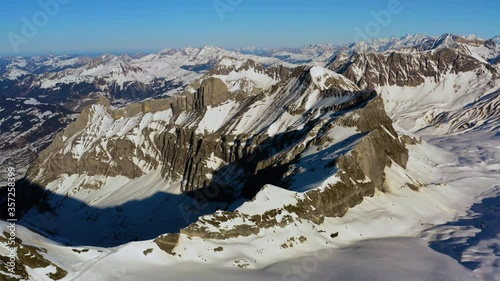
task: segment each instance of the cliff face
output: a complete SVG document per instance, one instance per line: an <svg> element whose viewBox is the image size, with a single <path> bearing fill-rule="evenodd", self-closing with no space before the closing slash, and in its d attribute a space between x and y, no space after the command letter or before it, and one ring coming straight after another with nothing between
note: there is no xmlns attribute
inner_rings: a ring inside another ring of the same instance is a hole
<svg viewBox="0 0 500 281"><path fill-rule="evenodd" d="M320 224L328 217L340 216L377 190L385 190L385 168L395 165L404 169L408 156L405 144L401 141L384 109L383 101L374 90L363 90L341 75L320 67L268 68L249 62L239 64L232 60L233 65L226 62L211 74L194 83L181 95L166 99L146 101L118 109L112 107L105 98L100 98L97 104L86 107L78 119L56 137L54 141L40 156L28 172L28 179L55 192L103 207L131 200L122 194L145 192L149 194L168 188L168 193L163 195L169 203L169 213L163 233L173 233L156 241L166 249L174 248L178 236L220 239L251 235L275 226L284 227L302 220ZM239 208L243 201L260 202L270 183L291 194L286 204L271 204L260 212L249 212ZM58 198L59 202L47 200L46 204L57 217L74 212L73 217L80 217L92 221L94 217L109 216L94 210L79 214L79 208L69 210L63 209L65 198ZM110 225L131 225L127 230L115 233L116 241L129 241L144 220L128 221L113 217L114 211L109 213ZM147 212L162 212L166 207L154 200ZM179 211L176 204L195 211L193 216ZM197 201L204 197L207 205L200 210ZM35 214L30 221L45 219L44 214ZM137 182L151 182L154 176L154 184L135 186ZM417 188L419 183L408 180L408 187ZM91 243L106 243L107 236ZM250 92L244 92L247 85L253 85ZM229 228L224 222L233 222ZM208 199L202 195L211 194Z"/></svg>
<svg viewBox="0 0 500 281"><path fill-rule="evenodd" d="M380 86L404 86L411 87L423 84L427 78L431 79L438 82L443 78L443 74L450 73L455 74L475 70L483 66L488 70L496 73L497 71L491 66L480 61L472 56L468 50L464 50L448 48L442 48L434 51L410 53L397 52L387 53L357 53L350 55L340 54L332 58L327 67L328 68L343 75L355 83L361 88L369 88L374 89Z"/></svg>
<svg viewBox="0 0 500 281"><path fill-rule="evenodd" d="M471 130L475 130L486 127L491 127L498 114L493 105L497 99L499 86L498 50L493 40L484 41L472 38L468 39L448 34L435 39L429 39L408 49L374 53L357 53L349 54L341 53L333 57L328 64L327 68L342 74L362 89L376 89L383 98L387 112L396 121L397 125L408 131L415 132L422 130L437 130L444 133ZM478 120L491 119L487 122Z"/></svg>
<svg viewBox="0 0 500 281"><path fill-rule="evenodd" d="M351 92L357 88L342 77L331 73L329 77L313 77L310 70L300 67L296 69L280 70L285 79L276 81L274 85L256 94L241 95L239 90L230 92L226 83L219 78L210 76L200 81L196 90L175 97L132 104L120 109L113 109L105 98L101 97L97 104L85 107L77 120L56 136L54 141L40 156L28 172L28 179L43 186L64 174L104 175L109 177L122 176L134 179L152 170L160 168L165 179L171 182L182 181L182 191L191 191L205 187L211 182L212 173L223 165L229 165L224 170L240 170L241 175L253 174L280 159L267 159L275 149L282 150L306 137L310 130L318 126L319 120L311 115L354 107L373 97L373 92ZM293 114L308 126L299 130L273 129L275 136L271 136L265 131L282 124L272 124L283 114ZM238 66L248 72L250 67L262 75L267 74L279 79L276 68L267 69L250 61ZM329 99L327 104L314 107L305 104ZM298 155L302 150L296 148L292 154ZM244 186L244 181L236 185L234 189ZM261 112L253 112L256 107L262 108ZM221 77L223 71L213 75ZM317 84L324 78L325 84Z"/></svg>
<svg viewBox="0 0 500 281"><path fill-rule="evenodd" d="M327 143L323 152L330 151L328 147L337 146L335 150L342 150L350 146L349 152L330 159L329 167L314 167L318 169L325 168L334 170L335 180L325 180L320 188L311 189L291 196L292 203L281 205L277 203L275 208L271 207L260 212L247 213L244 208L233 211L222 211L202 218L185 228L181 229L180 234L171 234L160 237L154 241L163 249L171 254L175 254L175 249L180 236L192 238L213 239L217 240L256 235L266 228L279 227L283 228L290 224L297 223L302 220L309 220L319 225L323 223L325 217L334 217L343 216L348 209L362 202L364 197L373 196L376 190L385 191L385 168L395 165L405 168L408 157L408 152L403 141L398 136L392 126L392 122L383 109L383 103L380 97L375 97L351 112L352 116L346 116L342 119L334 119L326 126L322 126L323 133L315 135L313 139L301 147L283 152L287 156L280 159L290 159L290 162L277 162L281 165L288 165L286 170L295 165L301 166L301 161L297 159L300 154L311 149L317 150L316 145L320 143ZM358 134L354 142L332 144L333 140L324 132L335 131L339 127L349 127L354 129ZM287 173L282 183L293 181L299 173ZM265 165L259 173L265 173L266 169L271 169L278 163L273 161L273 165ZM418 189L419 183L409 180L408 187ZM257 202L261 192L266 194L266 187L257 194ZM293 187L292 183L289 188Z"/></svg>
<svg viewBox="0 0 500 281"><path fill-rule="evenodd" d="M348 152L331 158L331 162L321 162L322 158L313 156L316 170L324 163L328 167L335 166L335 180L323 178L322 184L314 189L301 189L302 193L282 193L274 206L260 210L252 205L259 206L269 198L277 198L275 189L268 185L256 195L256 199L247 205L231 211L222 211L201 218L196 222L181 230L179 234L171 234L159 237L154 241L163 249L173 255L179 255L184 252L179 246L196 237L206 240L217 240L256 235L261 235L268 228L282 228L308 220L320 226L327 217L343 216L348 209L358 204L367 196L373 196L377 190L385 191L390 188L385 169L405 169L409 157L406 145L418 145L420 140L405 136L399 137L392 126L392 122L385 112L383 100L377 96L358 109L338 117L331 125L324 126L321 130L329 130L336 126L355 128L359 135L351 135ZM470 48L487 46L489 42L457 40L454 46L437 47L444 42L436 42L431 46L420 46L427 49L409 52L371 53L346 55L340 54L334 57L327 67L332 70L343 75L362 89L381 89L387 91L387 98L391 103L390 107L399 116L425 111L426 105L417 102L442 101L448 111L455 107L456 112L443 112L436 115L429 114L431 125L449 123L445 128L452 131L461 128L470 129L479 126L490 131L497 117L494 105L498 99L498 73L495 65L487 62L472 52ZM300 156L287 166L282 182L277 184L292 189L302 173L308 175L310 180L317 180L303 160L310 154L311 146L323 152L329 151L329 147L316 148L317 144L330 143L340 149L334 139L318 137L301 148ZM422 186L419 181L406 174L404 181L407 188L417 190ZM301 109L290 112L298 113ZM289 159L296 155L291 153ZM347 143L341 144L348 147Z"/></svg>
<svg viewBox="0 0 500 281"><path fill-rule="evenodd" d="M145 138L137 142L130 136L140 134L148 135L151 131L158 132L160 130L141 126L140 121L165 126L167 120L163 120L161 114L169 115L200 110L208 106L221 103L230 98L226 86L220 79L214 78L205 79L195 94L187 94L167 99L148 101L128 105L122 109L113 109L106 97L100 97L97 103L84 108L76 121L72 123L63 131L57 134L52 144L40 154L40 156L28 172L28 179L43 185L52 181L62 174L78 174L116 176L121 175L131 178L135 178L150 170L158 168L160 164L155 145L158 141L157 137ZM130 127L127 132L119 132L125 128L121 126ZM109 129L116 130L113 132L105 131ZM157 114L156 119L153 114Z"/></svg>

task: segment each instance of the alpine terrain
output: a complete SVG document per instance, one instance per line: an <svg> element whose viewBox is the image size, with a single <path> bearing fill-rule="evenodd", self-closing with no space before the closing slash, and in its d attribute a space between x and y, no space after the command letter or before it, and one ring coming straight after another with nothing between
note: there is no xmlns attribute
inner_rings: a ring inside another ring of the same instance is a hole
<svg viewBox="0 0 500 281"><path fill-rule="evenodd" d="M500 274L498 209L500 190L500 75L498 37L486 40L477 37L447 34L437 37L418 34L337 45L322 44L293 48L266 49L253 47L231 50L215 47L168 49L156 53L131 55L8 57L0 58L0 144L2 172L13 166L16 171L16 265L14 271L0 267L0 280L496 280ZM6 180L0 194L2 229L9 229L8 188ZM4 265L11 261L9 244L11 233L3 232L0 258Z"/></svg>

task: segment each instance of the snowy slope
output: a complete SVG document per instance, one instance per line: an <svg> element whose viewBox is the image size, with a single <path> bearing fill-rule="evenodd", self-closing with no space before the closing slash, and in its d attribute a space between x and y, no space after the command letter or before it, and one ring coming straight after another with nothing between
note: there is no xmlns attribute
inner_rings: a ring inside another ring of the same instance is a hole
<svg viewBox="0 0 500 281"><path fill-rule="evenodd" d="M408 162L402 166L395 157L383 165L371 165L383 168L383 187L338 216L303 217L301 211L311 206L304 203L319 194L326 198L331 187L346 181L359 189L377 179L364 175L359 178L353 170L340 169L338 158L359 155L361 160L374 154L360 150L366 137L359 126L352 125L362 118L366 106L375 100L355 82L333 71L319 66L291 66L267 59L236 55L232 57L214 47L169 50L134 58L109 56L92 64L74 77L95 73L115 81L150 80L144 73L156 72L192 81L184 93L175 98L131 104L122 108L112 107L105 98L87 107L75 123L62 132L38 160L29 178L43 184L52 194L45 202L51 211L42 212L34 207L23 219L18 233L24 244L33 245L53 265L26 269L32 280L51 280L47 275L59 267L68 272L62 280L164 280L166 276L174 280L323 280L327 279L354 280L380 279L387 280L493 280L499 275L498 244L498 155L499 89L497 69L488 59L493 53L486 51L477 37L463 37L467 42L450 35L440 37L410 36L373 41L371 47L360 44L356 47L383 53L393 50L416 55L409 63L419 63L420 54L451 48L479 62L476 69L464 71L445 71L417 85L382 84L377 87L396 130L389 124L377 125L376 132L385 136L385 143L402 142L408 150ZM250 198L239 197L228 205L222 201L198 201L185 194L187 187L197 187L193 183L222 179L239 196L248 184L240 181L246 177L265 185ZM256 157L255 177L243 173L237 156ZM214 68L208 72L191 69L206 62ZM178 64L189 56L190 61L171 72L168 66ZM40 106L40 101L29 99L23 103ZM318 204L311 207L313 214L324 207ZM0 256L8 254L5 247L0 245ZM359 69L356 80L368 73ZM350 196L345 196L333 203L348 201ZM377 149L380 154L395 147ZM377 124L378 117L367 118ZM259 168L270 173L258 174ZM170 249L172 237L177 237ZM76 73L74 68L65 73Z"/></svg>
<svg viewBox="0 0 500 281"><path fill-rule="evenodd" d="M446 74L440 82L436 82L429 79L421 85L413 87L382 86L377 89L381 94L385 101L386 109L401 127L414 132L429 126L441 126L443 132L451 130L450 126L458 126L452 124L446 125L446 120L454 115L461 115L460 118L467 118L461 114L466 106L496 91L500 86L500 84L488 82L495 80L493 74L486 73L484 76L477 76L475 71L456 74ZM490 110L494 115L494 107ZM492 94L494 97L498 94Z"/></svg>
<svg viewBox="0 0 500 281"><path fill-rule="evenodd" d="M88 247L74 247L69 249L35 234L24 228L19 228L18 233L20 239L38 247L44 247L47 252L42 255L58 266L63 266L68 272L64 280L135 280L139 279L148 281L163 280L167 276L173 280L196 280L219 279L224 276L222 280L294 280L304 275L310 280L325 280L325 278L337 278L353 280L366 280L367 276L373 278L374 274L385 280L421 280L422 277L433 280L455 276L457 280L474 280L468 272L450 258L430 250L421 241L409 238L369 240L365 242L358 242L346 247L334 248L310 253L279 262L263 269L222 268L216 264L198 263L186 263L170 265L165 262L165 258L160 249L153 247L146 255L138 243L131 244L121 249L103 249ZM29 269L30 274L37 277L36 281L51 280L46 274L55 272L53 267ZM298 267L301 271L291 271ZM386 275L388 271L392 272L390 276ZM436 265L440 270L436 271ZM127 266L123 267L124 262ZM194 266L197 270L193 271Z"/></svg>
<svg viewBox="0 0 500 281"><path fill-rule="evenodd" d="M420 240L389 238L396 236L415 236L421 231L432 228L428 235L436 232L436 227L454 218L455 214L474 202L475 197L495 181L495 173L480 168L468 171L469 175L488 177L488 181L475 188L467 188L469 180L460 180L463 168L453 155L425 144L411 147L412 162L410 167L426 175L433 184L417 192L394 186L390 193L379 193L351 210L342 218L332 219L318 228L304 223L260 235L243 239L219 241L215 243L208 241L186 240L186 249L181 254L183 262L165 253L151 241L136 242L100 252L94 247L72 247L80 250L90 248L89 252L79 254L67 248L54 245L51 241L44 238L30 239L39 247L48 248L47 258L69 271L68 277L74 280L108 280L115 278L122 280L133 280L139 276L147 280L157 280L158 276L166 274L179 280L206 280L208 274L218 278L222 271L228 280L253 280L257 277L265 280L279 278L297 278L296 273L290 271L295 265L304 267L309 280L321 280L326 277L349 278L353 280L366 280L367 275L379 274L383 279L398 280L403 276L408 280L419 280L423 277L434 279L475 280L470 272L450 258L432 251ZM241 211L259 211L286 199L291 193L268 185L252 205L242 205ZM448 164L446 173L436 174L435 171L444 169L442 164L429 162L430 158ZM288 245L277 251L267 250L270 245ZM204 268L203 273L190 271L191 267ZM299 242L301 235L307 236L307 241ZM366 239L382 237L386 239L371 241ZM217 252L212 250L220 247L224 250ZM309 271L309 263L314 261L314 265ZM19 234L23 240L25 229ZM120 265L126 264L130 265L123 269ZM329 237L333 233L337 233L335 238ZM387 269L393 274L387 276ZM400 261L403 266L396 266Z"/></svg>

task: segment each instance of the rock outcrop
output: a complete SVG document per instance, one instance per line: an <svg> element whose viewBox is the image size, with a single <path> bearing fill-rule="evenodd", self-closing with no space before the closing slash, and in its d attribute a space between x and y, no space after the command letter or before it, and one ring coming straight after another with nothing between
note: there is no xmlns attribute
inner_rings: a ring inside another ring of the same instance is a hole
<svg viewBox="0 0 500 281"><path fill-rule="evenodd" d="M232 98L226 86L219 78L208 78L202 82L200 88L193 94L187 94L167 99L153 100L130 104L122 109L112 109L110 103L105 97L101 96L95 105L91 105L84 108L76 121L72 123L63 131L57 134L49 147L43 151L28 173L28 178L39 184L43 185L53 180L62 174L75 174L102 175L104 170L106 176L124 175L130 178L135 178L145 173L131 159L136 158L148 164L153 169L157 168L160 163L154 154L150 155L141 150L137 150L135 145L130 139L122 138L107 139L105 145L97 142L101 139L94 139L94 149L76 157L74 153L60 153L67 145L66 141L72 139L74 140L69 149L73 151L89 138L96 138L98 133L90 126L101 126L105 123L142 115L170 110L175 114L197 110L201 111L208 106L222 103ZM153 146L157 139L146 139L144 146ZM105 139L105 132L101 132L100 138ZM43 176L37 176L43 171ZM109 153L101 153L105 150Z"/></svg>
<svg viewBox="0 0 500 281"><path fill-rule="evenodd" d="M409 87L421 85L428 79L435 81L440 81L442 75L449 72L455 74L479 69L482 65L489 70L496 73L495 69L489 65L481 62L472 56L457 49L447 48L443 48L430 52L406 53L401 52L383 53L357 53L350 55L340 54L332 58L327 67L330 69L343 75L355 83L362 89L369 88L374 89L380 86L388 86L393 85L402 87L405 86Z"/></svg>
<svg viewBox="0 0 500 281"><path fill-rule="evenodd" d="M382 99L372 90L361 90L345 77L323 68L303 66L288 70L257 70L262 75L276 75L264 90L242 95L228 89L239 83L221 74L208 75L192 85L198 88L175 97L133 104L121 109L114 109L105 98L85 108L79 118L57 137L30 169L27 179L40 185L55 188L63 184L71 189L68 194L87 194L97 191L104 186L111 189L108 178L123 177L132 180L160 170L165 185L178 185L181 193L198 200L200 192L216 193L208 200L227 207L234 203L256 198L262 191L262 187L271 184L297 193L295 202L254 214L237 211L220 211L181 228L180 233L157 239L159 247L173 254L179 237L184 236L218 239L257 234L263 229L277 226L282 227L304 219L320 225L326 217L341 216L350 208L360 203L364 197L373 195L376 189L385 190L385 169L393 164L404 168L408 157L407 150L392 126L392 122L385 112ZM222 228L221 222L242 219L253 224L234 223L231 228ZM318 179L314 182L302 181L310 176ZM246 72L257 66L250 63Z"/></svg>
<svg viewBox="0 0 500 281"><path fill-rule="evenodd" d="M358 109L353 110L353 117L349 123L351 127L356 128L360 135L359 139L349 153L343 154L332 160L337 171L338 181L326 184L324 188L314 189L305 192L295 198L296 202L276 208L265 210L261 213L249 214L238 210L232 211L220 211L212 215L206 216L180 231L180 235L190 238L198 237L204 239L211 239L220 240L255 235L268 228L278 227L282 228L302 220L308 220L318 224L323 223L325 217L336 217L343 216L348 209L362 202L364 197L373 196L376 190L385 191L385 168L395 164L405 169L408 158L408 152L403 141L399 138L383 108L383 101L379 96L368 101ZM261 172L268 170L275 171L272 166L277 164L290 166L297 161L296 156L311 146L326 140L326 136L319 134L311 141L299 149L288 150L290 162L273 161L273 165L265 165ZM158 237L155 241L160 247L171 254L175 254L175 246L179 239L179 234L171 234ZM333 129L336 123L333 119L331 125L321 127ZM408 183L411 188L418 186L418 182ZM285 181L281 181L281 186L286 187ZM288 174L287 178L293 178L293 174Z"/></svg>

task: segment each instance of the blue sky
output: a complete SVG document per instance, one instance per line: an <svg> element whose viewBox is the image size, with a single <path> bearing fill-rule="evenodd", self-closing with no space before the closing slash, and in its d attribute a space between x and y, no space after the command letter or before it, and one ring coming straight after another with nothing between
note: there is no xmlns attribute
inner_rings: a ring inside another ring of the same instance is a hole
<svg viewBox="0 0 500 281"><path fill-rule="evenodd" d="M316 1L276 0L173 0L169 1L151 0L1 0L0 5L0 55L28 55L49 53L82 53L156 51L166 48L211 45L233 48L245 46L284 47L318 43L334 43L351 42L364 36L386 37L417 33L440 35L444 33L475 34L487 38L500 34L500 0L456 0L452 1L424 0L320 0ZM48 15L40 3L57 3L57 11ZM26 26L31 24L36 28L35 33ZM379 21L374 14L385 15ZM387 9L391 2L397 9ZM359 29L366 35L356 36Z"/></svg>

